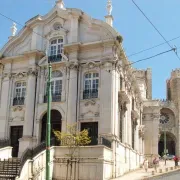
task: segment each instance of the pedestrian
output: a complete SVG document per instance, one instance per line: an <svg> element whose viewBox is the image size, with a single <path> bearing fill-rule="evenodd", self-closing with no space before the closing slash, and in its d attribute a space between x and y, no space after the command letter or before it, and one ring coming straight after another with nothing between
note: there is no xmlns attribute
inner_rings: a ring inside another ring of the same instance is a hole
<svg viewBox="0 0 180 180"><path fill-rule="evenodd" d="M159 162L157 158L155 157L153 161L153 165L155 170L155 172L157 172L157 168L158 162Z"/></svg>
<svg viewBox="0 0 180 180"><path fill-rule="evenodd" d="M176 156L172 159L174 159L175 165L176 166L178 166L178 162L179 160L177 156Z"/></svg>
<svg viewBox="0 0 180 180"><path fill-rule="evenodd" d="M144 168L146 172L148 171L148 167L149 163L147 158L146 157L143 163Z"/></svg>

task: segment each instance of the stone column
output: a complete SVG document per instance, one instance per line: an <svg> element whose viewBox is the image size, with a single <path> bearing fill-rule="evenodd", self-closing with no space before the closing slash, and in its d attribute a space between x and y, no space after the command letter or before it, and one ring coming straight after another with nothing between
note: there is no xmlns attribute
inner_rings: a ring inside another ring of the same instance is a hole
<svg viewBox="0 0 180 180"><path fill-rule="evenodd" d="M101 76L100 83L100 89L99 93L100 101L100 119L98 123L99 123L99 134L113 134L114 136L114 123L113 114L114 112L112 106L113 108L113 103L115 103L113 100L113 92L114 94L113 87L113 81L114 75L111 73L107 72L108 70L112 70L112 63L105 63L103 67L102 65L101 71L100 78ZM107 81L109 86L107 89Z"/></svg>
<svg viewBox="0 0 180 180"><path fill-rule="evenodd" d="M153 157L158 155L158 142L159 126L159 122L160 114L152 111L151 113L144 114L143 116L143 120L145 127L144 144L145 145L144 148L145 153L149 159L150 162L152 162L152 159ZM157 108L157 112L159 109L160 108Z"/></svg>
<svg viewBox="0 0 180 180"><path fill-rule="evenodd" d="M69 82L69 88L68 97L67 102L68 100L67 118L67 122L68 124L72 124L76 123L76 116L77 106L76 108L77 104L77 82L78 68L78 64L74 63L69 66L70 73Z"/></svg>
<svg viewBox="0 0 180 180"><path fill-rule="evenodd" d="M9 73L5 73L2 81L1 95L0 108L0 137L1 139L8 138L8 119L7 115L9 110L10 96L10 81L11 75Z"/></svg>
<svg viewBox="0 0 180 180"><path fill-rule="evenodd" d="M45 76L45 72L44 67L41 67L40 72L40 81L39 88L40 86L39 93L39 103L43 103L44 101L44 94L45 96L44 92L45 94L45 89L43 88L47 87L45 85L45 79L44 81L45 77L44 74Z"/></svg>
<svg viewBox="0 0 180 180"><path fill-rule="evenodd" d="M153 121L153 125L152 123L153 127L152 131L153 135L152 150L153 155L158 155L158 149L159 135L159 124L160 114L158 113L154 113L152 116Z"/></svg>
<svg viewBox="0 0 180 180"><path fill-rule="evenodd" d="M26 93L25 110L25 118L23 130L23 136L20 140L20 144L19 153L23 152L26 148L32 146L32 133L33 129L34 113L35 113L34 110L35 91L36 81L36 71L32 69L29 69L28 76L28 80Z"/></svg>

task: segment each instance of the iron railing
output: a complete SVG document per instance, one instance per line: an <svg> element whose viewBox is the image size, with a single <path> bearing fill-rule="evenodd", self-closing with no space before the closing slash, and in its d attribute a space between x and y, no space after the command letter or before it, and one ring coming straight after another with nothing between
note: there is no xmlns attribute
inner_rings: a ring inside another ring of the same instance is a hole
<svg viewBox="0 0 180 180"><path fill-rule="evenodd" d="M1 148L5 147L10 146L10 140L8 139L0 139L0 148Z"/></svg>
<svg viewBox="0 0 180 180"><path fill-rule="evenodd" d="M48 57L48 61L52 63L56 62L60 62L62 59L62 55L60 54L56 55L53 55Z"/></svg>
<svg viewBox="0 0 180 180"><path fill-rule="evenodd" d="M84 90L83 93L83 99L89 99L94 98L98 98L98 89L93 89L89 90Z"/></svg>
<svg viewBox="0 0 180 180"><path fill-rule="evenodd" d="M61 100L61 94L52 94L52 102L60 102ZM44 97L44 103L47 103L48 97L46 94Z"/></svg>
<svg viewBox="0 0 180 180"><path fill-rule="evenodd" d="M24 105L25 98L23 97L17 97L13 99L13 106L18 105Z"/></svg>
<svg viewBox="0 0 180 180"><path fill-rule="evenodd" d="M19 176L20 174L22 169L25 163L28 159L32 159L33 158L41 152L45 150L46 148L46 142L44 141L32 149L28 149L30 148L26 149L26 150L21 157L20 161L20 165ZM55 146L59 145L59 144L55 138L51 138L50 142L51 146Z"/></svg>
<svg viewBox="0 0 180 180"><path fill-rule="evenodd" d="M103 145L109 148L113 147L112 146L111 141L103 137L99 137L99 145Z"/></svg>

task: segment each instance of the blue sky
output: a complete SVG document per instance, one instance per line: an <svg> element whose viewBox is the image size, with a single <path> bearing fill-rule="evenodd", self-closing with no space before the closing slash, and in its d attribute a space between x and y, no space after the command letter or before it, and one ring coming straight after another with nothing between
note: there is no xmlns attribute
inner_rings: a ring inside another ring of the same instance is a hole
<svg viewBox="0 0 180 180"><path fill-rule="evenodd" d="M114 28L123 36L124 40L123 45L126 52L127 56L158 44L165 42L153 28L130 0L112 0L113 4ZM169 40L180 35L180 25L179 21L180 13L179 9L180 5L180 0L134 0L136 2L164 36L168 40ZM138 63L134 65L136 68L143 69L148 67L152 68L153 78L153 98L159 99L166 98L166 81L170 76L171 70L180 67L180 61L173 52L170 52L152 59ZM54 0L4 0L6 1L0 0L0 12L23 24L29 19L38 14L45 15L54 5ZM81 9L94 18L103 19L106 14L106 0L64 0L66 7L72 7ZM0 31L0 48L6 43L10 34L10 29L12 22L0 16L0 22L1 26ZM134 61L151 56L170 49L170 47L166 44L159 47L134 56L129 57L130 61ZM180 48L180 38L169 43ZM18 30L23 27L18 26ZM179 48L178 54L180 52Z"/></svg>

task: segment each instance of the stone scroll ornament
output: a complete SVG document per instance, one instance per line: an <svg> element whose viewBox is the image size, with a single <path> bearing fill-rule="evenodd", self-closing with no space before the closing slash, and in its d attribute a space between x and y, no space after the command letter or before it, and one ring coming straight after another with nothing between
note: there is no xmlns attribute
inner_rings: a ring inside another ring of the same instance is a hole
<svg viewBox="0 0 180 180"><path fill-rule="evenodd" d="M160 123L163 124L167 124L169 121L169 116L167 115L168 114L162 113L160 117Z"/></svg>

